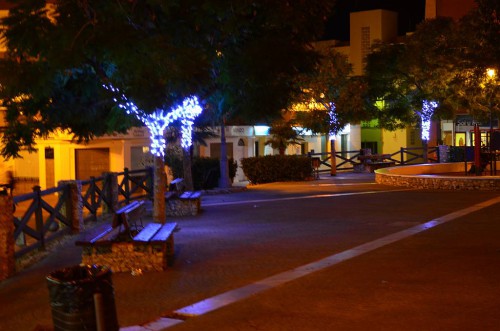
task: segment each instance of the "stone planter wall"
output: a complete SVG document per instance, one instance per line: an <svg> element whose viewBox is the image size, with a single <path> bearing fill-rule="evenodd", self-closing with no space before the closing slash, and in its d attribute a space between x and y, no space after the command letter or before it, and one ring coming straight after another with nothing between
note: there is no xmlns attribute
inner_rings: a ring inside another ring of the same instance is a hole
<svg viewBox="0 0 500 331"><path fill-rule="evenodd" d="M441 163L437 164L429 164L393 167L384 169L375 170L375 179L377 183L386 185L408 187L419 189L434 189L457 190L500 190L500 176L477 176L473 175L465 176L465 167L463 163ZM440 175L440 173L452 173L454 172L464 172L463 176ZM497 168L500 172L500 163L497 161Z"/></svg>
<svg viewBox="0 0 500 331"><path fill-rule="evenodd" d="M193 216L197 215L200 211L200 199L185 199L174 198L166 200L166 210L167 216L175 217L178 216Z"/></svg>
<svg viewBox="0 0 500 331"><path fill-rule="evenodd" d="M95 264L109 266L113 272L135 272L136 270L147 271L161 271L166 269L169 261L169 257L173 257L173 243L170 241L160 244L135 244L132 242L114 242L107 245L103 245L91 247L84 247L82 254L82 263L89 265Z"/></svg>

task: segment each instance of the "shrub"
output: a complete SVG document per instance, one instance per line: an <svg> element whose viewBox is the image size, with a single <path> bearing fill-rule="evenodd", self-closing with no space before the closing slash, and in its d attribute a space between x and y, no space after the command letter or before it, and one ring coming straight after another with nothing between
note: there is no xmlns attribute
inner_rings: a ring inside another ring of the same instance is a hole
<svg viewBox="0 0 500 331"><path fill-rule="evenodd" d="M218 182L220 177L220 161L218 158L198 157L194 157L192 161L192 173L193 185L195 190L206 189L211 189L218 186ZM172 172L172 176L175 178L183 178L183 173L182 150L180 153L175 150L168 151L164 162L169 166ZM237 162L232 159L229 159L229 175L231 180L234 180L238 166Z"/></svg>
<svg viewBox="0 0 500 331"><path fill-rule="evenodd" d="M272 156L256 157L246 158L242 159L242 167L245 175L251 183L255 184L282 181L301 181L311 177L313 170L310 157L291 155L274 155Z"/></svg>
<svg viewBox="0 0 500 331"><path fill-rule="evenodd" d="M474 159L474 147L470 146L450 146L449 151L449 162L463 162L465 157L466 162L467 161L473 161Z"/></svg>
<svg viewBox="0 0 500 331"><path fill-rule="evenodd" d="M198 157L193 159L192 169L193 179L193 185L195 189L210 189L218 186L218 182L220 177L220 160L217 158ZM232 182L236 174L238 163L231 158L228 160L229 168L229 176Z"/></svg>

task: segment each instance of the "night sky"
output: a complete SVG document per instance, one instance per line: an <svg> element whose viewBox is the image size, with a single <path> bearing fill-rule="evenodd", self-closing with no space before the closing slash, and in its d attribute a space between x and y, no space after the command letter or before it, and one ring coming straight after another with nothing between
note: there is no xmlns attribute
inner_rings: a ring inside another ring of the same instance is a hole
<svg viewBox="0 0 500 331"><path fill-rule="evenodd" d="M349 12L377 9L386 9L398 12L399 28L399 35L404 35L406 32L415 30L415 26L423 20L425 15L425 0L337 0L334 9L333 16L328 20L324 39L349 40Z"/></svg>

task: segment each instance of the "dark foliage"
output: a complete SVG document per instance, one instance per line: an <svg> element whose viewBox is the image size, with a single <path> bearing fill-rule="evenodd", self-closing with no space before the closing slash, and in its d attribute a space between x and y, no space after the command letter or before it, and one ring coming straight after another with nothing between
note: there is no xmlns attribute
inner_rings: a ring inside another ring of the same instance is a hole
<svg viewBox="0 0 500 331"><path fill-rule="evenodd" d="M242 159L242 167L246 177L248 178L251 183L255 184L285 181L302 181L311 177L313 169L310 158L302 156L288 155L272 155L274 156L255 157Z"/></svg>

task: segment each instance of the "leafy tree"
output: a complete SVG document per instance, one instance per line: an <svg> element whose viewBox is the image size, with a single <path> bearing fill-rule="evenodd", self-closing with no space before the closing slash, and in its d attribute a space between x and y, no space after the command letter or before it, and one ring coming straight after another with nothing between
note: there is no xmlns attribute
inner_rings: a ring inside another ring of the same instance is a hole
<svg viewBox="0 0 500 331"><path fill-rule="evenodd" d="M476 119L485 121L500 117L500 108L499 104L500 94L499 73L500 36L498 32L500 28L500 2L492 0L476 0L476 6L470 13L460 20L457 34L461 37L457 41L455 57L456 67L456 75L455 84L457 92L457 98L462 109L467 109Z"/></svg>
<svg viewBox="0 0 500 331"><path fill-rule="evenodd" d="M382 127L391 129L417 123L420 118L425 100L438 102L433 118L451 118L457 110L467 111L479 120L486 120L500 115L499 104L499 91L498 76L489 76L488 73L498 72L498 54L500 54L500 37L498 33L500 22L498 15L500 8L499 2L494 0L476 0L477 7L457 23L444 17L426 21L418 26L416 32L407 38L406 44L377 44L368 58L366 71L369 82L369 92L373 101L384 100L384 104L377 116Z"/></svg>
<svg viewBox="0 0 500 331"><path fill-rule="evenodd" d="M388 44L378 43L373 46L372 53L367 56L366 76L369 88L368 93L373 102L383 101L376 116L379 120L381 127L392 129L420 123L425 123L432 118L449 114L456 106L453 97L453 90L454 70L453 63L449 61L454 52L455 36L454 32L455 24L450 18L439 18L421 23L413 34L409 36L404 44Z"/></svg>
<svg viewBox="0 0 500 331"><path fill-rule="evenodd" d="M147 115L170 109L186 97L200 90L209 77L208 59L201 46L203 39L196 27L196 21L188 3L145 1L58 1L49 14L45 1L24 0L16 2L8 17L4 19L2 33L8 48L7 56L0 62L1 96L7 109L7 128L3 136L4 147L2 153L7 156L15 156L23 145L33 149L35 138L42 137L60 128L70 131L78 141L89 140L95 136L114 131L123 131L135 122L135 118L127 117L115 104L116 95L102 88L103 83L115 85ZM155 157L155 219L160 220L164 218L163 179L163 160Z"/></svg>
<svg viewBox="0 0 500 331"><path fill-rule="evenodd" d="M270 145L274 149L279 149L279 155L285 155L286 148L290 145L300 145L304 140L300 135L297 130L294 126L293 121L289 116L283 116L283 118L274 121L271 126L269 132L271 135L271 139L267 140L266 144Z"/></svg>
<svg viewBox="0 0 500 331"><path fill-rule="evenodd" d="M297 83L300 92L296 97L297 120L302 126L311 130L316 133L327 134L334 136L350 123L358 123L362 120L369 119L372 115L373 106L366 97L366 84L363 78L352 76L352 66L348 61L347 57L334 50L332 47L321 52L322 57L313 72L299 76Z"/></svg>
<svg viewBox="0 0 500 331"><path fill-rule="evenodd" d="M330 9L330 4L320 0L308 1L295 0L286 2L248 1L243 0L228 6L224 2L217 6L209 7L213 10L209 15L217 18L208 22L217 22L217 26L207 30L212 32L208 38L211 48L218 54L212 63L212 82L207 87L207 109L212 121L221 127L221 187L231 186L228 173L224 125L235 121L256 122L270 122L280 116L281 110L287 108L294 87L291 82L298 73L310 70L317 59L317 54L307 45L319 35L323 27L322 20Z"/></svg>

